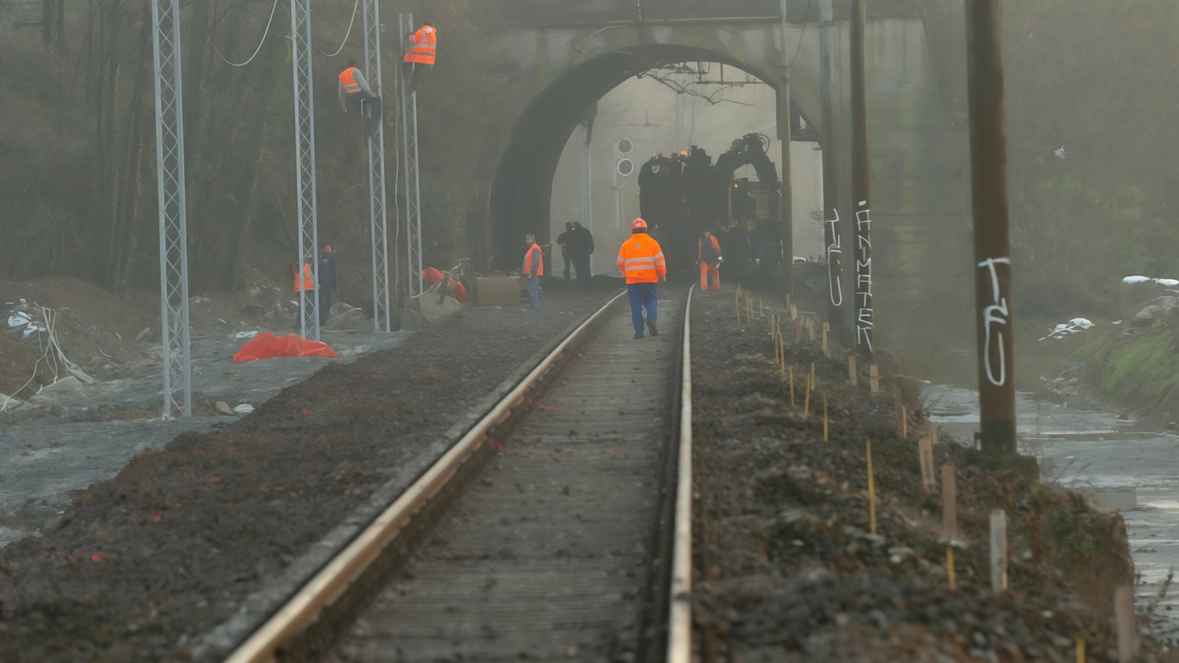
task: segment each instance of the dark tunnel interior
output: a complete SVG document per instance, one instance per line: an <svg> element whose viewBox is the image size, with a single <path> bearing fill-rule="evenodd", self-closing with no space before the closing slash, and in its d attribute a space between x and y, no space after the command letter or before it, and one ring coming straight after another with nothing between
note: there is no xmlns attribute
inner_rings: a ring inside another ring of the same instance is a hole
<svg viewBox="0 0 1179 663"><path fill-rule="evenodd" d="M535 233L542 244L549 239L550 205L555 173L563 150L572 133L591 106L627 79L659 66L681 62L716 62L735 67L768 82L772 79L756 68L708 49L671 45L650 44L604 54L581 64L567 72L542 91L523 112L514 126L509 144L495 169L490 196L491 220L491 268L510 269L516 266L522 247L523 233Z"/></svg>

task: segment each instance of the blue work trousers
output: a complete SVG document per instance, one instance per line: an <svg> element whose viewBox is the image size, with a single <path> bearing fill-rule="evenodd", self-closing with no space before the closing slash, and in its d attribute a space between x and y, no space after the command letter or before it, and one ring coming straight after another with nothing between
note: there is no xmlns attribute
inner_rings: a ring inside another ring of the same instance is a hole
<svg viewBox="0 0 1179 663"><path fill-rule="evenodd" d="M657 283L649 283L635 283L627 285L628 296L631 308L632 320L636 335L642 336L644 332L644 323L643 308L646 307L647 319L657 321Z"/></svg>
<svg viewBox="0 0 1179 663"><path fill-rule="evenodd" d="M528 288L531 310L535 311L540 309L539 277L535 276L530 276L528 279Z"/></svg>

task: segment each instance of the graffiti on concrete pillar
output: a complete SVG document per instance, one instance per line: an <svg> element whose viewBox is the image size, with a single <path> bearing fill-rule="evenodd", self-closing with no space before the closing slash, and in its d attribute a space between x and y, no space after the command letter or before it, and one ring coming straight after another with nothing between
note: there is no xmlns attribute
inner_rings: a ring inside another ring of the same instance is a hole
<svg viewBox="0 0 1179 663"><path fill-rule="evenodd" d="M856 303L857 307L856 324L856 346L863 349L869 354L873 353L872 341L874 325L873 316L871 227L870 211L866 201L860 201L856 213L856 245L855 249L856 269Z"/></svg>
<svg viewBox="0 0 1179 663"><path fill-rule="evenodd" d="M985 307L982 312L984 331L983 360L986 378L993 386L1003 386L1006 380L1005 369L1005 350L1002 330L996 326L1006 326L1009 322L1009 312L1006 298L1001 297L999 277L996 268L997 263L1010 266L1010 259L1006 257L1000 258L989 258L978 263L977 268L987 268L991 286L991 304ZM992 356L992 347L994 343L998 366L998 374L996 378Z"/></svg>
<svg viewBox="0 0 1179 663"><path fill-rule="evenodd" d="M830 234L827 247L827 259L830 300L833 306L838 307L842 305L843 297L840 279L842 259L841 239L840 235L838 210L831 209L834 219L825 220L824 224Z"/></svg>

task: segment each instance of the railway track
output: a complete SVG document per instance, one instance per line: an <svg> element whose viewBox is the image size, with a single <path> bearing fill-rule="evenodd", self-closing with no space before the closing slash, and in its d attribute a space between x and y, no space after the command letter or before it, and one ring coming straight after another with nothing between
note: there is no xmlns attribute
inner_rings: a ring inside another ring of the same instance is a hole
<svg viewBox="0 0 1179 663"><path fill-rule="evenodd" d="M624 660L689 661L691 617L686 597L691 577L691 403L689 294L660 302L663 334L634 342L625 296L621 294L583 322L409 488L228 657L231 663L279 660L377 661Z"/></svg>

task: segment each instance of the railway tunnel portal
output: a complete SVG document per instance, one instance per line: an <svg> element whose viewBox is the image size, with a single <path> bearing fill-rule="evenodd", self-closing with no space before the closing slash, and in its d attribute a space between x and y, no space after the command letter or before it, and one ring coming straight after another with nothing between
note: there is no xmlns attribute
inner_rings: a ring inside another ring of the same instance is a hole
<svg viewBox="0 0 1179 663"><path fill-rule="evenodd" d="M589 108L622 82L668 64L706 62L719 63L744 71L779 91L784 84L778 0L739 0L723 3L694 0L593 0L570 5L533 0L503 0L510 27L503 31L499 56L508 64L506 82L517 105L504 113L506 142L495 165L490 194L490 222L485 239L493 266L513 268L523 232L548 238L554 177L564 147ZM955 128L938 77L935 55L926 40L921 0L880 0L870 3L868 29L868 94L874 234L878 248L872 277L880 286L878 323L890 317L888 309L935 300L946 310L968 307L971 289L969 203L964 130ZM791 102L810 127L820 128L818 7L807 0L788 0L788 37ZM841 135L842 209L851 210L850 97L847 3L836 1L832 38L836 116ZM852 246L852 225L844 222L842 245ZM779 96L778 130L790 117ZM845 273L844 292L854 292L850 273ZM795 228L816 220L795 217ZM781 154L769 155L780 165Z"/></svg>

